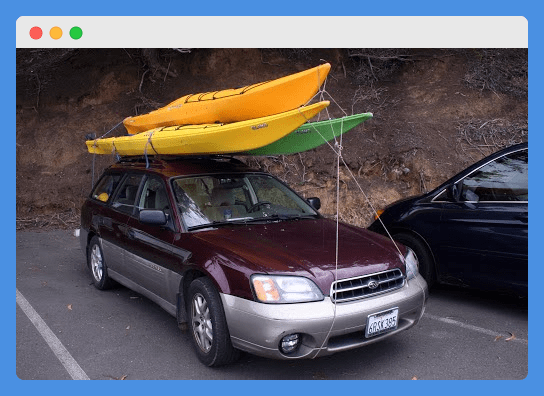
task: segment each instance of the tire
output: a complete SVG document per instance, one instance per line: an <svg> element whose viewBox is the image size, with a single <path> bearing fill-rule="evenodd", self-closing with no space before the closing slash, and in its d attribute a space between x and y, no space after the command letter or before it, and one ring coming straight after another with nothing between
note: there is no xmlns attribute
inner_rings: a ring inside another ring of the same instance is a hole
<svg viewBox="0 0 544 396"><path fill-rule="evenodd" d="M413 250L419 263L419 272L426 281L429 288L436 282L436 273L434 260L431 253L425 244L418 239L418 238L406 233L401 233L393 236L394 240L403 244Z"/></svg>
<svg viewBox="0 0 544 396"><path fill-rule="evenodd" d="M221 300L211 280L205 277L195 279L190 285L188 292L188 300L189 304L188 311L191 337L195 351L200 361L204 364L210 367L224 365L235 361L239 357L239 352L232 345Z"/></svg>
<svg viewBox="0 0 544 396"><path fill-rule="evenodd" d="M91 240L88 246L87 253L87 263L89 268L91 272L93 283L96 288L100 290L104 290L109 289L113 285L113 281L109 277L107 272L107 268L105 260L98 236L94 236Z"/></svg>

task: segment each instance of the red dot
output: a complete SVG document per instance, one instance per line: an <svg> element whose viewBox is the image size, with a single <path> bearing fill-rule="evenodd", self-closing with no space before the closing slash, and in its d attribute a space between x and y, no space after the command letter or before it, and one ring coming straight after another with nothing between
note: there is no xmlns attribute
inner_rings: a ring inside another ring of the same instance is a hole
<svg viewBox="0 0 544 396"><path fill-rule="evenodd" d="M30 29L30 37L35 40L37 40L41 38L43 34L43 32L41 28L36 26Z"/></svg>

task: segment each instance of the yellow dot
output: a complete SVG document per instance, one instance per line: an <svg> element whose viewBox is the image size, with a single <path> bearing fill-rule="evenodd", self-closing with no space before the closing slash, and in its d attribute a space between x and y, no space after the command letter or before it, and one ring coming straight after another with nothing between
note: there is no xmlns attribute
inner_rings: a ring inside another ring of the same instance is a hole
<svg viewBox="0 0 544 396"><path fill-rule="evenodd" d="M50 35L52 39L57 40L61 38L63 33L61 28L56 26L50 29Z"/></svg>

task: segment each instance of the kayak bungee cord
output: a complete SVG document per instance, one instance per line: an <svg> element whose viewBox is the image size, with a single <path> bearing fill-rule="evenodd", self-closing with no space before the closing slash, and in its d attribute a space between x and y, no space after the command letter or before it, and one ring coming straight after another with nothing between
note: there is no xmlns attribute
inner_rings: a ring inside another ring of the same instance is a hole
<svg viewBox="0 0 544 396"><path fill-rule="evenodd" d="M273 81L272 79L267 81L263 82L246 86L236 89L231 90L236 91L231 94L222 96L218 98L215 95L221 92L224 92L228 90L222 90L212 91L204 93L198 94L189 94L182 103L185 104L199 102L211 101L224 98L232 97L243 94L253 89ZM204 96L212 94L211 98L203 98ZM169 107L175 107L178 105L166 105ZM196 100L189 100L198 95Z"/></svg>

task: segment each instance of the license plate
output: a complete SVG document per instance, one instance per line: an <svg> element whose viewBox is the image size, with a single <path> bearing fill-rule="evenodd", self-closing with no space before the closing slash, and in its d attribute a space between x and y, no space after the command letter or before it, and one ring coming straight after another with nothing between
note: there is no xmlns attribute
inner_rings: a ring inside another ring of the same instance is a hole
<svg viewBox="0 0 544 396"><path fill-rule="evenodd" d="M365 336L368 338L382 334L393 330L397 328L398 324L398 308L392 308L392 309L378 313L374 314L368 316L367 321Z"/></svg>

